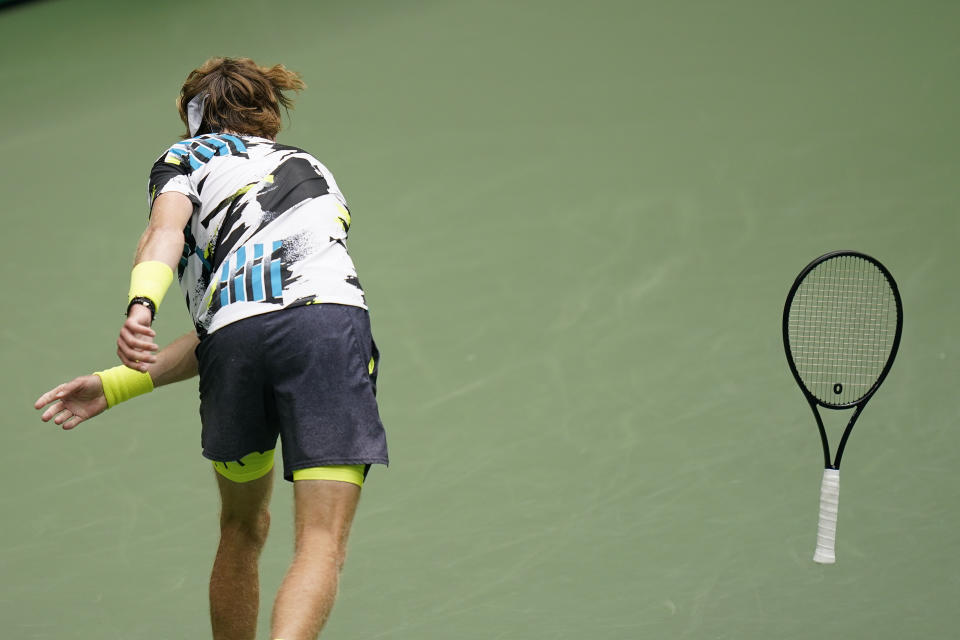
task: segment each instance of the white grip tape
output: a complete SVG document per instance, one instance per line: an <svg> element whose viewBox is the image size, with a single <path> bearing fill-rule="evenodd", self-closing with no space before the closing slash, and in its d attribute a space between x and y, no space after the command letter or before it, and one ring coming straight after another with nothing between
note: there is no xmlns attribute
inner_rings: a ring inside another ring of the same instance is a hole
<svg viewBox="0 0 960 640"><path fill-rule="evenodd" d="M838 513L839 495L839 470L829 468L824 470L821 488L817 542L814 557L815 562L826 564L835 563L835 545Z"/></svg>

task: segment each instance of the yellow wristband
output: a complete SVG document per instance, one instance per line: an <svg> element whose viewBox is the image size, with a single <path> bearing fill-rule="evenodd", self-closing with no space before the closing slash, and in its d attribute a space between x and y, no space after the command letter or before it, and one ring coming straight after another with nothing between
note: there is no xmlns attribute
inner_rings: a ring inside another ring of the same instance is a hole
<svg viewBox="0 0 960 640"><path fill-rule="evenodd" d="M128 305L135 297L144 297L150 299L158 309L163 298L173 279L173 270L166 264L159 261L146 261L138 264L132 269L128 301Z"/></svg>
<svg viewBox="0 0 960 640"><path fill-rule="evenodd" d="M101 379L106 400L109 408L136 396L151 392L154 388L152 379L148 373L136 371L124 365L120 365L104 371L93 372Z"/></svg>

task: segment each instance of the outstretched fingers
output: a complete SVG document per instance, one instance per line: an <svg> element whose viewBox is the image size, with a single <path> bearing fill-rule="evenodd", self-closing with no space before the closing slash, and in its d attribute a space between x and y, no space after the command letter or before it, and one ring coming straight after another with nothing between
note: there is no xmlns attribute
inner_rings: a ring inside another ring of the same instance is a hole
<svg viewBox="0 0 960 640"><path fill-rule="evenodd" d="M52 421L66 430L74 428L86 419L86 417L78 414L66 406L63 400L57 400L47 408L41 416L41 420L47 422Z"/></svg>
<svg viewBox="0 0 960 640"><path fill-rule="evenodd" d="M34 407L39 410L56 399L60 390L66 385L61 384L41 395L35 402Z"/></svg>
<svg viewBox="0 0 960 640"><path fill-rule="evenodd" d="M82 381L79 377L73 380L59 385L41 395L35 402L35 408L39 410L52 402L57 401L62 406L62 399L68 398L75 391L82 386ZM46 417L49 412L49 408L42 417L45 421L50 419Z"/></svg>
<svg viewBox="0 0 960 640"><path fill-rule="evenodd" d="M62 429L67 430L73 429L81 423L87 418L74 414L69 417L70 418L65 419L61 425Z"/></svg>
<svg viewBox="0 0 960 640"><path fill-rule="evenodd" d="M48 422L65 409L65 405L62 400L58 400L47 408L41 416L41 421Z"/></svg>
<svg viewBox="0 0 960 640"><path fill-rule="evenodd" d="M40 419L45 422L51 421L65 429L72 429L81 423L101 413L107 409L107 402L102 390L101 382L96 375L88 375L76 378L66 383L61 384L40 396L35 403L35 409L44 409Z"/></svg>

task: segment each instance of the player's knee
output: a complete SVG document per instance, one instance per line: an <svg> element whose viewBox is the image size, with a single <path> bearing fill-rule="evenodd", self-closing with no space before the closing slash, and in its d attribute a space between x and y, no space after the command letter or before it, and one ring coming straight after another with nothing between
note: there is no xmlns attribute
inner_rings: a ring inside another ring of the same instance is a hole
<svg viewBox="0 0 960 640"><path fill-rule="evenodd" d="M318 530L316 531L301 531L296 542L296 554L301 555L312 556L316 558L321 558L333 565L338 572L342 570L345 563L347 554L346 541L327 530Z"/></svg>
<svg viewBox="0 0 960 640"><path fill-rule="evenodd" d="M333 549L330 555L332 563L337 573L341 573L345 565L347 557L347 552L346 548L342 546L338 546Z"/></svg>
<svg viewBox="0 0 960 640"><path fill-rule="evenodd" d="M341 544L336 547L333 556L334 563L337 571L342 573L347 557L347 550L345 544Z"/></svg>
<svg viewBox="0 0 960 640"><path fill-rule="evenodd" d="M250 514L232 513L228 511L222 512L220 520L221 538L228 538L233 541L258 547L262 547L265 543L269 532L270 522L270 515L267 508Z"/></svg>

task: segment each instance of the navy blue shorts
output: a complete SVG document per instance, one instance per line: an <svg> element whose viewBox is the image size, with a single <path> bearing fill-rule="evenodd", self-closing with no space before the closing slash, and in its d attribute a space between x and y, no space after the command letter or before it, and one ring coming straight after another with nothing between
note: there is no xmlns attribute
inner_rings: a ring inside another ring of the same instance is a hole
<svg viewBox="0 0 960 640"><path fill-rule="evenodd" d="M203 339L196 349L199 365L203 456L218 462L236 461L253 451L264 452L275 448L278 435L281 441L285 480L292 480L293 471L317 466L389 464L386 440L375 397L380 358L371 333L368 312L362 308L335 304L312 304L258 315L226 325Z"/></svg>

